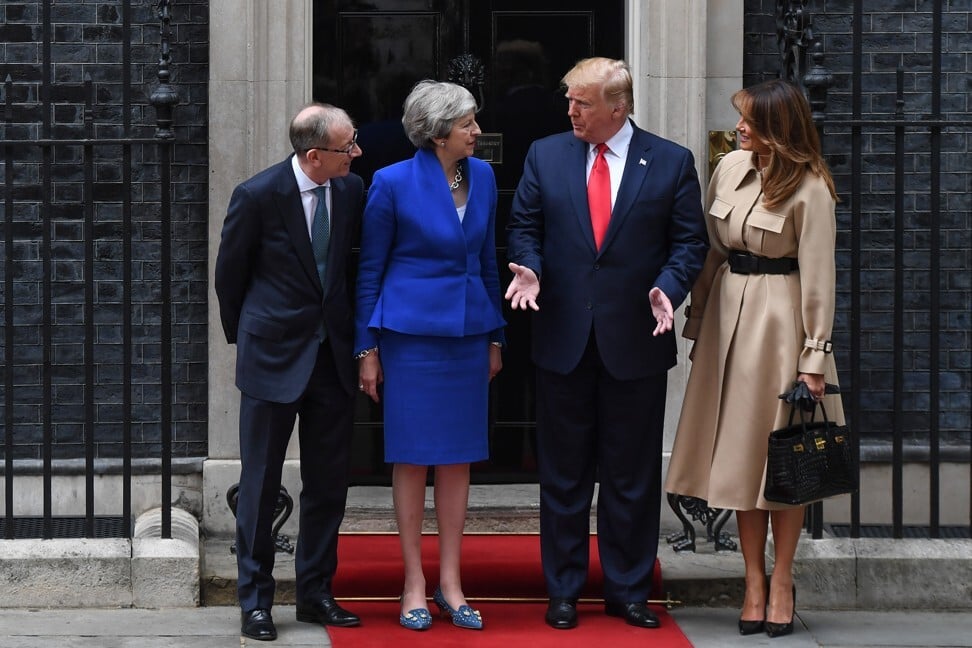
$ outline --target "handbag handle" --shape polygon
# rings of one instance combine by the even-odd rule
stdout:
[[[799,404],[808,411],[812,411],[816,402],[807,385],[804,381],[795,381],[792,385],[790,390],[779,395],[778,398],[782,399],[791,404]],[[829,383],[825,383],[824,395],[835,394],[839,394],[840,390],[839,386]]]
[[[804,428],[807,422],[805,416],[806,411],[811,413],[810,422],[815,420],[817,404],[820,407],[824,423],[830,423],[822,400],[818,401],[812,396],[807,385],[804,381],[795,381],[790,390],[777,397],[791,404],[791,408],[788,425],[792,425],[795,411],[799,408],[801,422]],[[839,386],[825,382],[825,394],[840,394]]]

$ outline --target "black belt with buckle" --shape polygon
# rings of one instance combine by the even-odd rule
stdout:
[[[779,258],[767,258],[744,252],[732,251],[728,257],[728,263],[731,272],[739,274],[789,274],[798,270],[798,262],[796,258],[785,257]]]

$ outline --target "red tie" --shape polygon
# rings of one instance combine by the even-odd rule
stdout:
[[[606,144],[602,143],[596,146],[597,154],[589,177],[588,188],[588,199],[595,244],[599,250],[611,217],[611,192],[610,171],[604,156],[605,152],[608,148]]]

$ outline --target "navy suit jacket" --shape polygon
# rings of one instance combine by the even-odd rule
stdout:
[[[437,157],[429,149],[419,149],[412,159],[393,164],[378,171],[369,190],[362,228],[361,255],[357,282],[356,337],[355,347],[358,351],[376,346],[380,329],[385,328],[406,334],[453,337],[489,333],[491,340],[503,341],[501,301],[495,251],[495,211],[497,198],[494,174],[488,164],[475,158],[468,158],[465,165],[469,186],[465,216],[461,223]]]
[[[354,174],[331,179],[331,230],[325,286],[320,284],[297,183],[289,157],[239,185],[233,192],[224,224],[215,267],[215,286],[223,329],[228,342],[237,344],[236,384],[243,393],[258,399],[282,403],[294,402],[306,389],[320,349],[322,320],[325,326],[342,386],[352,394],[357,383],[352,351],[353,327],[349,271],[351,247],[359,231],[364,192],[362,180]]]
[[[649,292],[656,285],[667,295],[675,309],[684,300],[702,266],[708,248],[699,183],[691,151],[634,126],[624,171],[607,231],[600,250],[595,248],[587,197],[586,159],[589,145],[568,132],[538,140],[530,147],[512,206],[509,224],[508,260],[530,268],[540,277],[539,311],[532,316],[532,355],[537,367],[566,375],[578,365],[593,328],[602,362],[615,379],[632,380],[667,371],[677,362],[674,332],[654,337],[655,320],[650,307]]]

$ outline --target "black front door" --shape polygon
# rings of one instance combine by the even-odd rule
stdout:
[[[577,60],[591,56],[623,57],[624,47],[624,2],[618,0],[314,0],[313,98],[345,107],[357,124],[363,153],[352,168],[368,182],[376,169],[411,156],[414,152],[401,127],[401,104],[415,82],[426,78],[463,82],[478,98],[481,109],[477,119],[483,131],[482,152],[478,156],[491,161],[498,182],[497,256],[503,288],[510,282],[505,259],[505,224],[528,146],[536,138],[570,129],[560,78]],[[474,483],[535,481],[535,421],[533,395],[534,370],[530,362],[529,315],[504,310],[508,325],[504,369],[491,385],[490,460],[473,466]],[[389,483],[390,468],[383,463],[381,411],[362,396],[358,403],[353,459],[353,483]]]

